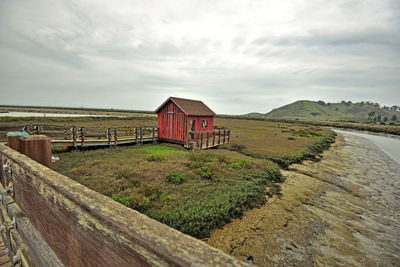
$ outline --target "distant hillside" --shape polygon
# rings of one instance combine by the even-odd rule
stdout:
[[[248,114],[248,116],[253,117],[278,118],[293,119],[318,120],[335,120],[358,121],[379,121],[383,122],[400,121],[400,107],[396,106],[390,107],[380,107],[380,105],[376,103],[366,102],[355,103],[343,101],[340,103],[326,103],[322,101],[315,102],[317,101],[300,100],[273,110],[271,112],[257,116],[259,114],[253,113]]]

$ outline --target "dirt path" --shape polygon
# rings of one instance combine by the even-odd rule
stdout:
[[[249,211],[240,219],[234,220],[222,229],[214,230],[207,243],[243,260],[248,260],[262,266],[287,265],[299,265],[303,266],[318,265],[375,266],[379,265],[390,266],[399,264],[400,220],[400,166],[370,142],[361,138],[344,134],[344,139],[341,135],[331,149],[323,154],[320,163],[306,162],[302,165],[296,164],[291,166],[290,171],[282,171],[287,178],[282,187],[282,197],[268,199],[268,203],[260,208]]]

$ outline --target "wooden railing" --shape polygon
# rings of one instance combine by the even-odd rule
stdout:
[[[37,126],[27,125],[23,130],[30,134],[43,134],[49,136],[52,140],[52,145],[55,146],[80,147],[97,146],[108,146],[112,147],[123,144],[142,144],[145,142],[156,142],[158,139],[158,130],[157,126],[127,127],[109,128],[111,127],[79,127],[73,126],[70,128],[66,128],[58,126]]]
[[[62,146],[78,148],[94,146],[105,146],[114,147],[123,144],[142,144],[145,142],[156,142],[158,139],[158,134],[159,130],[157,126],[127,127],[110,128],[104,127],[78,127],[74,126],[70,128],[66,128],[61,126],[48,126],[28,125],[23,128],[23,130],[30,134],[41,134],[51,137],[52,146]],[[216,128],[212,131],[205,132],[195,131],[189,131],[189,136],[184,144],[185,148],[204,149],[210,148],[229,143],[231,131],[226,128]]]
[[[230,129],[222,128],[217,128],[219,129],[215,129],[212,131],[205,132],[193,131],[189,131],[189,137],[185,143],[185,147],[189,148],[200,149],[205,149],[218,146],[224,144],[226,144],[230,142],[230,133],[231,133]]]

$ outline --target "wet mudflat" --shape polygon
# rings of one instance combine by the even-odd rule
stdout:
[[[248,211],[241,219],[234,220],[221,229],[215,230],[207,241],[211,245],[242,260],[248,260],[262,266],[303,265],[382,266],[399,266],[400,259],[400,165],[370,141],[364,138],[343,132],[331,149],[323,154],[321,162],[306,162],[292,165],[289,170],[282,173],[288,178],[282,186],[282,197],[268,199],[268,203],[260,208]]]

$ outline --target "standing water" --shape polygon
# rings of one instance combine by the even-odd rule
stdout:
[[[377,146],[384,152],[391,157],[400,164],[400,138],[398,137],[393,137],[377,135],[351,131],[347,131],[339,130],[335,129],[336,132],[344,134],[348,134],[353,135],[367,139],[372,142]]]
[[[107,115],[103,115],[83,114],[77,114],[57,113],[50,113],[30,112],[7,112],[5,113],[0,113],[0,117],[8,116],[9,117],[108,117]]]

